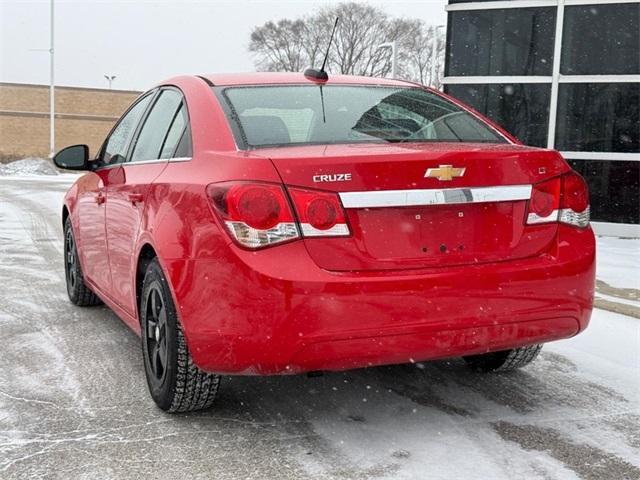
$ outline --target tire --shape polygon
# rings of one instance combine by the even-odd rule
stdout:
[[[533,345],[502,351],[471,356],[463,357],[469,367],[476,371],[483,372],[500,372],[517,370],[527,365],[535,360],[542,348],[542,344],[537,345]]]
[[[74,234],[70,217],[67,217],[64,226],[64,257],[66,286],[68,295],[71,302],[78,306],[93,306],[102,304],[102,302],[96,294],[85,284],[78,255]]]
[[[147,266],[142,289],[140,304],[141,338],[145,372],[150,393],[157,406],[168,413],[187,412],[209,408],[213,404],[219,387],[220,377],[201,370],[193,363],[166,279],[157,259],[155,257]]]

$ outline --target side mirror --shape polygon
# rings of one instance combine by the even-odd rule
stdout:
[[[74,170],[89,170],[89,147],[86,145],[72,145],[61,150],[52,158],[56,166],[63,169]]]

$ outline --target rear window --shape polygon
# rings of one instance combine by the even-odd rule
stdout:
[[[229,119],[238,145],[242,148],[314,144],[404,142],[461,142],[506,143],[505,139],[494,130],[471,114],[438,95],[419,88],[337,85],[285,85],[281,86],[265,86],[231,87],[220,89]]]

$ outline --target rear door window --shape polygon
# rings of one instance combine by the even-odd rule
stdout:
[[[148,115],[143,125],[135,142],[131,156],[131,162],[136,162],[161,159],[162,150],[170,128],[182,104],[182,95],[177,90],[171,89],[166,89],[161,92]]]
[[[159,158],[163,159],[175,157],[180,143],[182,138],[187,134],[188,116],[185,104],[183,102],[176,113],[167,134],[162,147]],[[180,156],[191,156],[190,147],[189,145],[189,150],[188,155],[182,155],[182,151]],[[190,133],[189,136],[189,144],[190,145]]]
[[[192,149],[191,128],[188,122],[185,129],[183,132],[172,158],[188,158],[192,157]]]

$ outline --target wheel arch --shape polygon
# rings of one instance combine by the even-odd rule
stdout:
[[[69,216],[69,210],[66,204],[64,204],[62,210],[62,226],[64,230],[64,228],[66,221]]]
[[[158,256],[154,247],[149,243],[145,243],[141,248],[138,255],[136,269],[135,280],[136,306],[138,310],[140,306],[140,298],[145,274],[147,267],[152,260]],[[140,313],[138,311],[138,321],[141,321]]]
[[[138,253],[134,281],[135,281],[136,309],[136,315],[140,331],[142,331],[142,315],[140,310],[144,281],[148,265],[154,260],[156,260],[166,280],[167,287],[176,311],[177,318],[182,327],[186,343],[190,344],[189,333],[185,328],[180,310],[180,307],[176,297],[176,293],[173,287],[170,274],[166,264],[163,261],[163,253],[156,244],[155,247],[148,238],[143,241]]]

